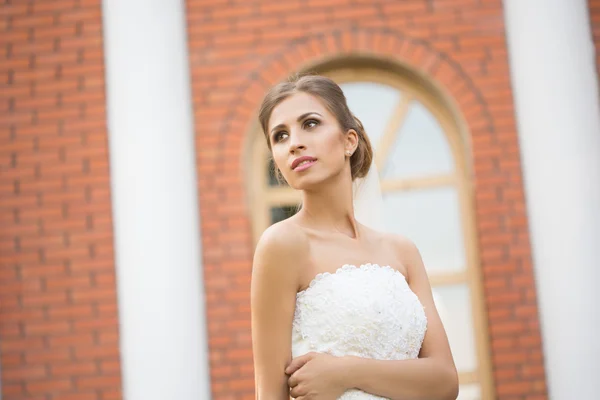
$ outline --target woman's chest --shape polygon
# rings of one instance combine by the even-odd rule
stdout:
[[[339,354],[350,354],[388,358],[404,358],[418,353],[426,325],[426,319],[423,308],[416,295],[411,291],[402,274],[390,267],[371,264],[366,264],[361,266],[345,265],[332,274],[328,273],[318,275],[310,284],[308,288],[297,295],[293,337],[297,351],[329,351]]]
[[[344,265],[353,265],[357,266],[369,264],[392,266],[404,276],[408,276],[406,268],[403,263],[402,259],[394,248],[384,241],[370,241],[366,243],[356,243],[351,241],[337,240],[313,240],[310,246],[310,261],[306,267],[301,273],[301,288],[305,290],[317,274],[335,273],[338,268]],[[369,289],[365,287],[364,290]]]

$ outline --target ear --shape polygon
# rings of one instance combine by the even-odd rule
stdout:
[[[353,154],[358,146],[359,141],[359,137],[357,132],[353,129],[348,129],[347,133],[345,136],[344,143],[345,151],[349,151]]]

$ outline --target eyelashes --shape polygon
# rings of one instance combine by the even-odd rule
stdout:
[[[321,122],[316,119],[312,118],[303,122],[302,127],[304,129],[305,129],[309,130],[314,128],[320,124],[320,123]],[[276,132],[273,136],[273,140],[276,144],[277,143],[281,141],[284,140],[284,135],[288,135],[289,136],[288,132],[284,130]]]
[[[310,129],[318,125],[319,123],[319,121],[315,119],[309,119],[305,121],[303,125],[303,128],[308,129]],[[307,126],[312,123],[314,123],[314,125],[309,127]]]
[[[273,135],[273,141],[276,143],[281,142],[279,141],[283,140],[282,136],[285,135],[287,135],[287,132],[283,131],[279,131]]]

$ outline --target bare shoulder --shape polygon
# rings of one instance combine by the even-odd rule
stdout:
[[[309,241],[305,232],[292,222],[288,220],[285,220],[269,226],[262,234],[257,244],[255,254],[264,257],[287,255],[295,256],[306,253]]]
[[[420,252],[417,247],[413,241],[407,237],[402,235],[396,234],[386,234],[391,244],[402,254],[408,256],[413,256]]]
[[[419,250],[416,245],[412,240],[405,236],[397,234],[385,233],[384,235],[384,239],[392,249],[407,269],[408,274],[414,273],[415,269],[424,269],[421,255]]]
[[[253,263],[253,277],[266,276],[276,279],[292,279],[297,280],[301,268],[308,258],[309,251],[309,242],[305,232],[292,222],[287,220],[275,224],[266,229],[261,236],[256,246]]]

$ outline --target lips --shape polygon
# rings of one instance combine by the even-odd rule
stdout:
[[[299,157],[294,160],[291,165],[292,170],[296,170],[295,169],[300,166],[300,164],[304,165],[307,164],[311,163],[317,160],[316,158],[307,156],[301,156],[303,157]],[[303,164],[301,163],[306,162],[307,163]]]

